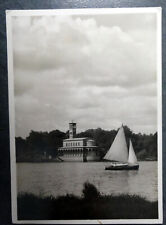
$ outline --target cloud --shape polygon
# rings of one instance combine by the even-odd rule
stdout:
[[[117,128],[123,122],[130,126],[135,132],[156,132],[156,42],[155,15],[137,15],[131,14],[126,16],[122,15],[116,16],[111,15],[91,16],[51,16],[29,17],[15,17],[13,21],[14,70],[15,82],[16,116],[16,135],[27,136],[30,130],[49,130],[56,129],[67,130],[69,121],[73,119],[77,121],[82,129],[101,127],[105,129]]]

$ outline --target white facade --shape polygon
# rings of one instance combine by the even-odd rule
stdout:
[[[69,123],[69,138],[63,140],[63,147],[60,147],[58,150],[58,156],[64,161],[98,161],[99,159],[98,148],[95,144],[95,142],[93,139],[86,137],[80,138],[76,138],[76,123]]]

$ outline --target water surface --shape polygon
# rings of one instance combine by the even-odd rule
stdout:
[[[67,193],[71,194],[80,195],[83,187],[83,183],[87,181],[94,184],[98,188],[101,193],[106,194],[112,194],[116,195],[121,194],[134,194],[145,197],[150,200],[157,200],[157,162],[139,162],[141,168],[137,171],[112,171],[104,169],[106,165],[108,166],[110,162],[89,162],[85,163],[77,162],[47,163],[17,163],[17,178],[18,192],[28,192],[36,194],[47,195],[51,195],[55,196],[67,194]]]

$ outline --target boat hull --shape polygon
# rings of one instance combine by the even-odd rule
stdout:
[[[115,164],[111,165],[107,167],[105,167],[105,170],[138,170],[139,169],[139,165],[137,164],[131,165],[127,164],[121,165],[120,165]]]

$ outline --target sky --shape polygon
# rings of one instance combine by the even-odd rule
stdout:
[[[157,129],[157,97],[156,78],[157,74],[156,63],[156,14],[151,13],[141,14],[133,14],[81,15],[29,16],[15,16],[12,21],[14,70],[15,102],[16,136],[27,137],[31,130],[38,131],[51,131],[57,129],[66,132],[68,129],[68,123],[72,121],[77,122],[77,128],[78,132],[84,131],[90,128],[100,128],[110,130],[119,128],[122,123],[126,125],[136,133],[154,133]]]

